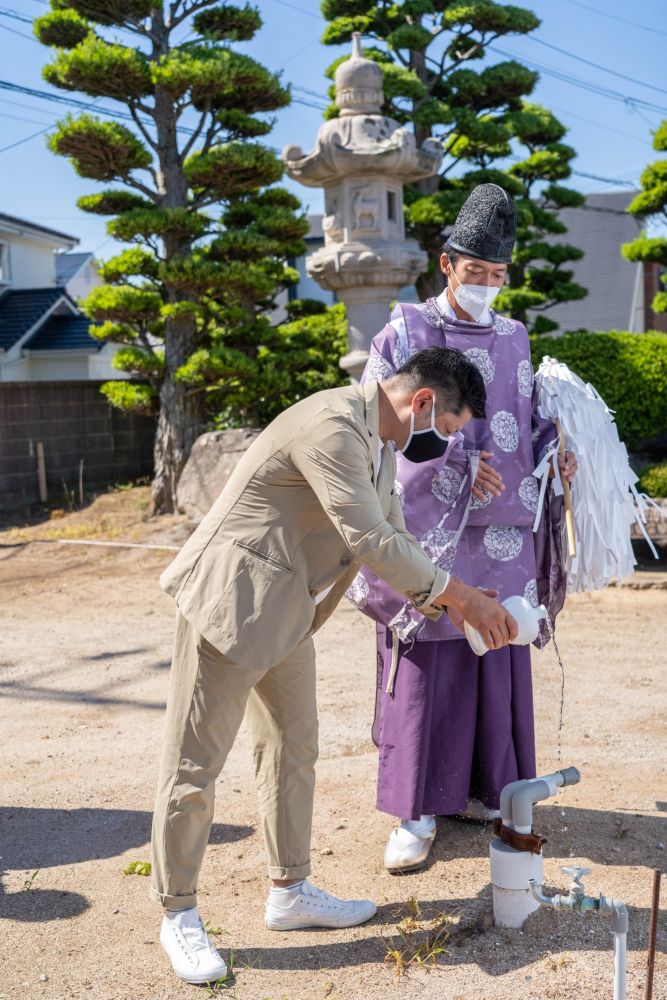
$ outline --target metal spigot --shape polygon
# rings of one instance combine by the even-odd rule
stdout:
[[[567,875],[572,876],[572,881],[569,890],[569,895],[573,902],[573,908],[579,908],[585,897],[585,888],[583,882],[583,877],[591,873],[591,868],[579,866],[562,866],[561,871]]]
[[[557,894],[552,897],[545,896],[541,891],[541,887],[534,879],[530,879],[528,884],[531,894],[540,904],[557,909],[565,908],[571,910],[583,911],[598,910],[600,906],[600,900],[595,898],[586,896],[582,878],[591,872],[590,868],[573,866],[571,867],[562,867],[563,873],[572,876],[572,881],[568,894]]]

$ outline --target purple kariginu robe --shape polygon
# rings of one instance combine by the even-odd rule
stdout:
[[[460,348],[482,373],[487,393],[486,419],[472,420],[464,429],[462,442],[451,442],[444,458],[414,465],[397,453],[397,490],[402,500],[407,526],[435,562],[469,584],[498,590],[500,600],[519,593],[535,604],[546,603],[553,620],[563,604],[564,586],[560,556],[560,501],[548,488],[538,531],[533,533],[541,483],[532,474],[555,439],[555,427],[538,415],[527,331],[520,323],[489,313],[488,324],[457,321],[444,295],[421,304],[398,304],[388,325],[374,338],[363,380],[389,378],[412,353],[432,345]],[[512,646],[477,657],[445,614],[438,622],[426,621],[385,583],[364,567],[349,590],[350,599],[378,622],[378,683],[374,738],[380,749],[377,808],[405,819],[462,812],[471,796],[496,809],[501,788],[510,781],[535,775],[535,765],[530,655],[527,647]],[[473,498],[471,492],[481,450],[493,452],[491,463],[502,475],[506,489],[500,497]],[[545,644],[544,631],[535,644]]]

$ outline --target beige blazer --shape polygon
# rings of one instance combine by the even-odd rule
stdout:
[[[259,669],[272,667],[327,619],[352,581],[360,564],[365,564],[429,617],[437,617],[441,611],[431,603],[446,587],[448,575],[437,569],[405,527],[400,501],[394,490],[395,458],[392,444],[385,445],[380,463],[378,382],[323,391],[300,401],[277,417],[250,446],[208,514],[161,577],[161,586],[174,597],[182,613],[208,641],[236,663]],[[330,593],[316,606],[316,596],[331,586]]]

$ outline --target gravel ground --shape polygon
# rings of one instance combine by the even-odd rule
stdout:
[[[0,532],[0,585],[3,613],[0,681],[3,709],[0,736],[5,766],[0,817],[0,927],[0,998],[135,1000],[198,1000],[211,991],[178,983],[158,945],[159,912],[147,897],[147,879],[122,874],[127,862],[147,859],[150,821],[174,623],[174,603],[160,591],[156,580],[170,553],[57,545],[56,537],[122,538],[168,544],[181,542],[186,530],[178,519],[146,520],[144,491],[103,497],[89,510],[25,530]],[[235,971],[219,994],[240,1000],[371,1000],[447,997],[451,1000],[610,998],[613,940],[607,920],[537,911],[519,933],[491,926],[487,830],[442,819],[429,868],[405,877],[389,876],[382,867],[383,846],[393,819],[374,810],[376,755],[369,738],[375,678],[372,623],[343,604],[318,636],[321,743],[313,840],[314,881],[341,895],[369,896],[379,904],[378,916],[365,927],[338,931],[272,933],[263,928],[262,915],[266,887],[247,740],[243,733],[218,784],[215,824],[201,879],[200,911],[218,931],[216,941]],[[628,998],[644,997],[647,929],[653,867],[665,867],[667,836],[665,649],[667,645],[667,592],[658,589],[615,589],[571,599],[559,622],[559,641],[567,675],[561,763],[580,767],[583,781],[536,810],[536,830],[546,836],[545,869],[550,890],[567,888],[560,864],[589,864],[588,892],[619,896],[629,904]],[[534,656],[539,769],[545,773],[558,766],[559,670],[549,649]],[[404,949],[398,924],[416,946],[438,927],[444,947],[432,965],[411,964],[402,977],[389,951]],[[654,999],[667,997],[667,925],[662,909]]]

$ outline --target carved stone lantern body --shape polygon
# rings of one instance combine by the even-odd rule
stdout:
[[[418,150],[413,133],[379,111],[383,101],[383,77],[379,65],[361,56],[360,35],[353,35],[353,55],[336,70],[336,101],[341,115],[321,125],[314,150],[305,155],[299,146],[287,146],[282,154],[289,175],[307,186],[325,188],[324,246],[306,259],[307,272],[326,290],[335,291],[347,310],[349,352],[340,363],[352,378],[358,378],[367,360],[371,339],[387,322],[389,304],[401,287],[413,283],[427,265],[427,257],[414,240],[405,238],[403,184],[432,176],[439,170],[443,152],[437,140],[429,139]]]

